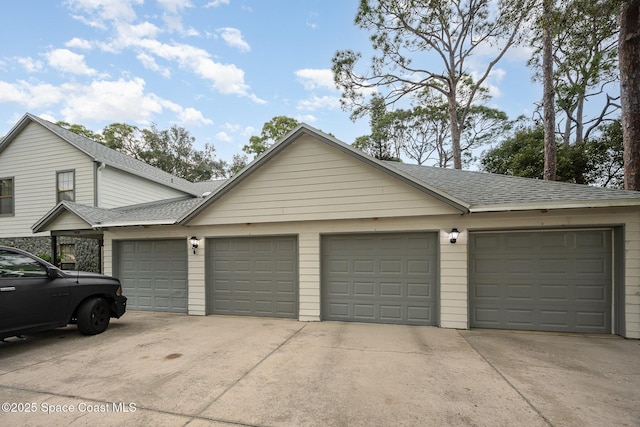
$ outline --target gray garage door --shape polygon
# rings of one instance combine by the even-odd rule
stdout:
[[[421,325],[437,325],[437,233],[412,233],[390,234],[380,233],[375,234],[341,235],[328,235],[322,237],[322,259],[321,280],[322,318],[328,320]]]
[[[251,237],[207,239],[207,277],[209,293],[209,313],[216,314],[243,315],[253,316],[297,318],[298,306],[297,238],[290,236],[279,236],[275,237]]]
[[[612,265],[612,239],[610,230],[564,231],[492,233],[470,233],[470,323],[472,327],[595,333],[611,333]]]
[[[188,295],[187,286],[187,247],[186,240],[162,240],[120,241],[116,243],[117,270],[116,275],[121,281],[124,295],[128,298],[127,305],[129,309],[174,312],[187,312]]]

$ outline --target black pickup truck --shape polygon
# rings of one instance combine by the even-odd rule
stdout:
[[[64,271],[29,253],[15,248],[0,246],[0,340],[13,336],[34,333],[76,323],[81,334],[92,335],[101,333],[108,327],[111,317],[120,318],[126,311],[126,297],[122,295],[121,285],[118,279],[100,274],[74,271]]]

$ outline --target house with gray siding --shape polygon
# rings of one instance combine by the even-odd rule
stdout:
[[[102,234],[93,230],[78,231],[64,236],[48,231],[33,233],[31,228],[36,221],[62,201],[74,202],[86,206],[107,209],[162,200],[192,198],[201,194],[201,189],[186,180],[174,176],[67,130],[31,114],[25,114],[0,143],[0,244],[19,247],[38,254],[52,256],[62,262],[66,268],[100,271]]]
[[[71,235],[75,233],[100,233],[104,243],[104,271],[121,279],[130,309],[166,311],[198,315],[239,315],[292,318],[301,321],[373,322],[454,328],[490,328],[578,333],[614,334],[640,339],[640,193],[466,171],[417,166],[377,160],[303,123],[230,180],[218,183],[207,196],[173,197],[125,206],[101,206],[78,200],[62,200],[30,223],[33,234]]]

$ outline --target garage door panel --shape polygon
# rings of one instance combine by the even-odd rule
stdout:
[[[603,314],[599,312],[576,312],[577,326],[580,328],[588,328],[595,327],[599,328],[606,327],[607,321]]]
[[[296,294],[296,282],[292,281],[277,281],[276,284],[276,292],[279,294],[283,294],[291,298]],[[281,298],[283,297],[279,297],[279,299]]]
[[[571,301],[570,296],[571,290],[568,285],[564,284],[552,284],[550,285],[540,285],[539,289],[540,293],[539,295],[540,303],[547,304],[551,304],[557,302],[569,305]]]
[[[330,320],[409,324],[435,325],[437,321],[435,315],[437,301],[435,297],[436,277],[437,253],[437,233],[398,233],[393,234],[341,235],[328,235],[322,237],[322,277],[321,294],[323,319]]]
[[[376,318],[375,313],[376,315],[375,305],[371,304],[359,304],[355,303],[353,307],[353,317],[358,320],[363,321],[370,321]]]
[[[272,237],[246,237],[211,239],[207,243],[207,277],[209,293],[209,311],[214,314],[225,314],[297,318],[298,293],[297,266],[297,238],[290,236],[276,236]]]
[[[514,325],[526,325],[528,326],[533,324],[534,312],[531,310],[515,309],[511,309],[506,311],[506,320],[507,324]]]
[[[506,237],[505,247],[507,251],[513,250],[514,249],[527,248],[531,247],[532,244],[530,236],[524,235],[510,235]]]
[[[508,284],[507,287],[507,299],[514,301],[531,301],[533,297],[533,291],[530,284]]]
[[[355,297],[373,297],[375,294],[375,284],[372,282],[355,282],[353,285],[353,290],[352,295]],[[346,294],[349,294],[347,287]]]
[[[420,299],[424,297],[430,297],[432,296],[430,292],[431,288],[429,284],[423,283],[407,283],[407,299],[416,298]]]
[[[380,305],[380,318],[384,320],[393,321],[401,321],[403,316],[402,315],[403,307],[399,305]]]
[[[389,297],[402,297],[402,283],[380,283],[380,296]]]
[[[409,306],[407,309],[407,316],[411,321],[418,322],[428,322],[433,316],[430,309],[426,307],[415,307]]]
[[[380,266],[380,274],[396,274],[402,272],[402,262],[399,260],[381,259],[379,264]]]
[[[606,288],[599,285],[590,286],[586,285],[578,285],[576,288],[576,300],[579,302],[602,302],[602,303],[606,302],[607,298],[606,292],[607,292]]]
[[[611,230],[573,230],[563,231],[492,233],[470,233],[470,301],[471,327],[477,327],[576,332],[610,333],[611,325],[612,271]]]

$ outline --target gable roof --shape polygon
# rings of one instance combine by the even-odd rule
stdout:
[[[186,224],[201,212],[257,170],[264,164],[302,136],[309,135],[340,150],[348,155],[400,180],[413,187],[453,207],[463,213],[469,212],[469,207],[467,203],[453,195],[445,193],[428,183],[418,179],[397,169],[392,168],[387,164],[365,154],[351,146],[325,133],[302,122],[278,142],[272,146],[236,175],[224,183],[201,204],[180,218],[179,223]]]
[[[198,188],[197,195],[210,191],[210,195],[203,197],[174,199],[112,209],[102,209],[63,201],[32,227],[34,232],[45,231],[47,226],[61,213],[67,211],[73,213],[95,228],[137,225],[179,224],[184,225],[220,198],[303,135],[309,135],[439,200],[459,210],[462,214],[471,213],[542,209],[560,209],[629,206],[640,206],[640,192],[604,188],[463,170],[449,169],[378,160],[306,124],[301,124],[290,133],[229,180],[219,180],[193,184]]]
[[[321,131],[303,123],[264,153],[233,178],[224,183],[201,204],[180,218],[179,223],[186,224],[192,219],[265,163],[303,135],[310,135],[383,172],[388,174],[457,209],[462,213],[542,209],[630,206],[640,206],[640,192],[542,180],[471,171],[425,166],[378,160],[352,147]]]
[[[105,227],[137,226],[152,225],[170,225],[175,224],[178,218],[202,202],[203,198],[191,198],[187,197],[147,203],[117,208],[105,209],[66,201],[62,201],[32,226],[32,231],[36,233],[47,230],[48,226],[58,217],[65,212],[72,213],[84,221],[92,228],[97,229]]]
[[[161,170],[146,163],[107,147],[97,142],[70,131],[27,112],[0,143],[0,154],[30,122],[36,122],[79,150],[96,162],[104,163],[109,166],[186,193],[195,196],[201,195],[201,187],[183,179]]]

